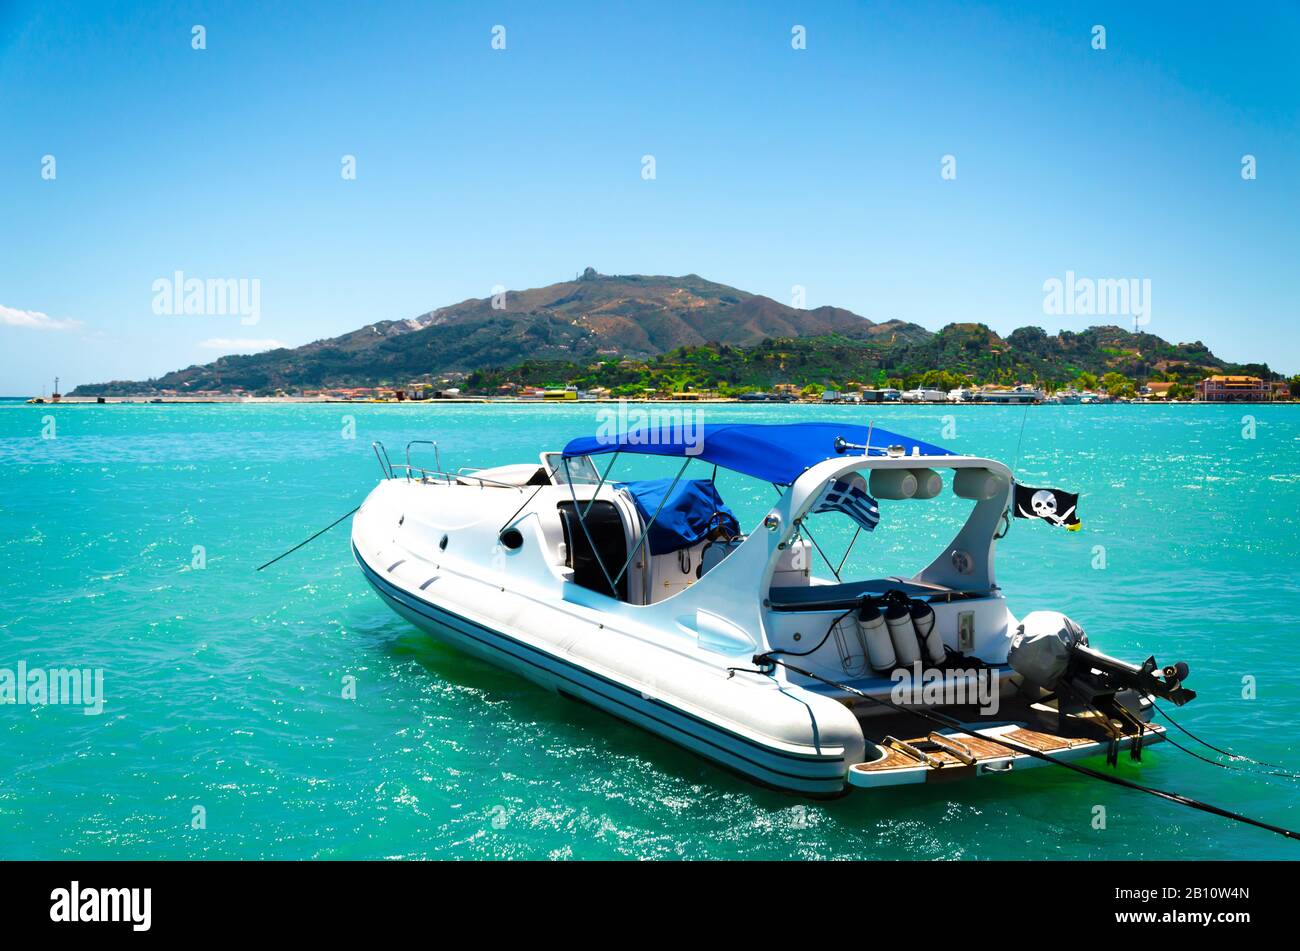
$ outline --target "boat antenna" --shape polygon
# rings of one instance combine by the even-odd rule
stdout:
[[[361,506],[360,502],[356,507],[337,519],[329,525],[315,533],[303,541],[267,562],[258,567],[255,571],[260,571],[301,548],[325,533],[358,511]]]
[[[1018,439],[1015,457],[1015,462],[1012,468],[1013,473],[1017,472],[1023,439],[1030,403],[1026,402]]]

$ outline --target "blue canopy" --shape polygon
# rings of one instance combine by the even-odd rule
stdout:
[[[865,445],[870,431],[870,455],[883,455],[888,447],[901,446],[906,454],[955,455],[949,450],[880,428],[824,422],[805,422],[784,424],[709,424],[695,427],[671,426],[634,428],[616,435],[579,437],[569,442],[562,451],[565,458],[620,452],[694,458],[779,485],[790,485],[811,466],[828,459],[844,456],[835,449],[837,436],[850,444]],[[848,449],[846,454],[859,455],[862,450]]]
[[[714,527],[725,527],[733,536],[740,533],[739,523],[732,511],[722,502],[712,481],[707,479],[679,480],[664,478],[619,484],[632,496],[643,522],[648,523],[654,518],[648,534],[648,544],[651,555],[670,553],[695,544],[704,539]]]

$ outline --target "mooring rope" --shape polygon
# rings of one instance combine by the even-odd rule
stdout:
[[[1269,772],[1263,773],[1252,770],[1240,770],[1253,775],[1271,775],[1300,780],[1300,774],[1295,773],[1280,765],[1258,760],[1214,745],[1196,735],[1173,719],[1168,713],[1153,702],[1153,706],[1158,713],[1173,726],[1196,742],[1209,749],[1228,757],[1234,761],[1241,761],[1265,768]],[[1227,769],[1241,769],[1239,767],[1212,760],[1169,740],[1176,747],[1205,762]]]
[[[306,545],[318,537],[331,529],[358,511],[362,504],[358,504],[356,507],[337,519],[329,525],[314,534],[305,540],[260,566],[255,571],[260,571]]]

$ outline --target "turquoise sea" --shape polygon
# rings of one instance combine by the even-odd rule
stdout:
[[[103,668],[105,705],[98,717],[71,706],[0,705],[0,858],[901,858],[946,859],[1300,858],[1300,844],[1053,768],[960,784],[859,794],[819,803],[758,789],[662,741],[430,642],[379,603],[352,563],[346,523],[262,573],[253,569],[355,506],[380,476],[369,443],[382,439],[397,462],[408,439],[437,439],[447,467],[526,461],[596,427],[598,406],[378,405],[36,406],[0,403],[0,669]],[[1080,534],[1018,520],[998,549],[998,576],[1014,613],[1059,608],[1083,624],[1096,647],[1130,659],[1186,660],[1200,698],[1174,716],[1209,740],[1272,762],[1300,766],[1300,406],[1131,406],[1079,407],[704,407],[706,421],[828,419],[865,422],[1013,463],[1024,482],[1082,492]],[[1216,769],[1163,744],[1119,773],[1293,828],[1300,828],[1299,781]],[[947,523],[921,518],[881,546],[916,567],[947,540]],[[771,497],[724,481],[723,493],[744,518],[755,519]],[[342,697],[347,676],[356,677],[356,700]]]

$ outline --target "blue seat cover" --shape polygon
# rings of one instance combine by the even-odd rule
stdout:
[[[712,481],[708,479],[677,481],[675,487],[673,479],[664,478],[616,484],[629,492],[645,524],[658,513],[648,533],[647,544],[652,555],[671,553],[701,542],[714,528],[723,527],[733,534],[740,533],[739,523],[732,511],[723,503]]]

